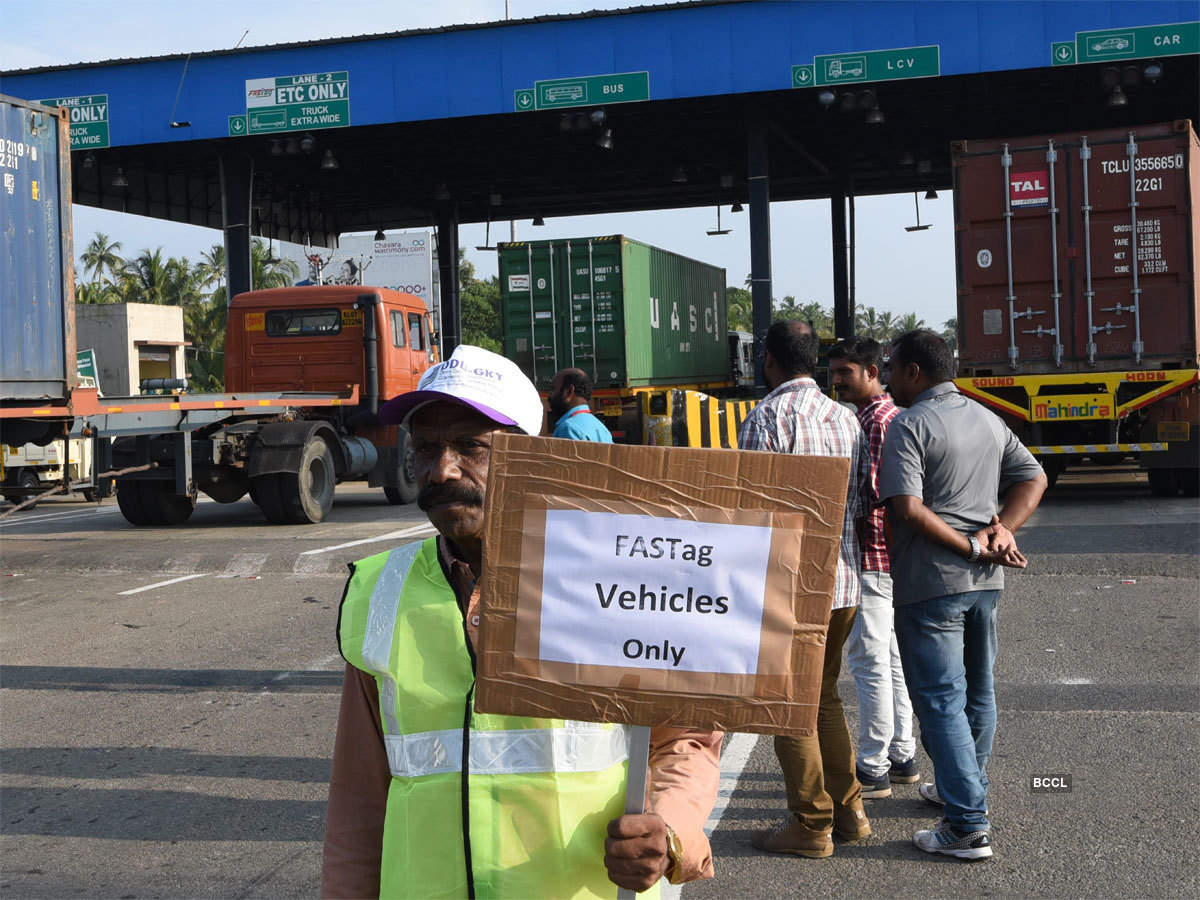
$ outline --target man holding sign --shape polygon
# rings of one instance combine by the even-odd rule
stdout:
[[[647,813],[623,816],[628,742],[621,726],[475,712],[473,703],[479,618],[478,578],[483,568],[484,502],[493,435],[504,430],[538,434],[543,411],[536,389],[509,360],[476,347],[459,346],[450,359],[425,371],[417,391],[395,397],[379,411],[382,422],[410,424],[420,504],[440,536],[366,559],[353,566],[339,618],[339,642],[347,667],[336,739],[324,855],[324,897],[554,897],[616,897],[616,886],[645,892],[666,875],[673,884],[713,876],[712,858],[703,827],[716,797],[721,733],[659,727],[652,731]]]

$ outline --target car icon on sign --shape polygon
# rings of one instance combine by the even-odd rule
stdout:
[[[1122,50],[1129,48],[1130,44],[1130,40],[1120,37],[1110,37],[1110,38],[1097,42],[1092,45],[1093,52],[1100,52]]]

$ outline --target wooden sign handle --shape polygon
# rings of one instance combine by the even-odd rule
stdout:
[[[650,726],[630,726],[630,747],[628,759],[627,786],[625,808],[625,815],[644,813],[649,764],[650,736]],[[618,888],[618,900],[634,900],[637,893],[630,889]]]

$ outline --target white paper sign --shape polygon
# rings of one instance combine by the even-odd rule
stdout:
[[[767,565],[772,537],[769,527],[704,523],[652,516],[548,509],[542,589],[539,658],[558,662],[747,675],[757,672]]]
[[[528,274],[518,274],[514,275],[509,275],[508,279],[509,291],[529,290],[530,283]]]

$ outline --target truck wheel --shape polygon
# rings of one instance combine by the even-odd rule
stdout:
[[[390,505],[410,504],[416,500],[418,493],[414,467],[414,455],[411,443],[411,438],[406,430],[401,430],[401,438],[403,442],[400,452],[400,461],[398,475],[400,483],[398,486],[384,486],[384,493]]]
[[[173,482],[154,480],[138,482],[142,496],[142,504],[149,518],[149,524],[172,526],[182,524],[190,517],[196,504],[192,498],[175,494]]]
[[[257,505],[268,521],[274,524],[291,524],[281,498],[279,483],[280,476],[276,474],[268,474],[255,477],[251,480],[250,495],[253,502]]]
[[[97,490],[92,488],[81,489],[81,493],[87,503],[92,503],[96,502],[99,496]]]
[[[323,438],[313,437],[304,445],[297,473],[284,473],[277,476],[280,496],[288,521],[298,524],[313,524],[321,522],[331,509],[336,481],[336,473],[332,453]]]
[[[142,499],[141,482],[133,480],[121,480],[114,485],[118,505],[124,518],[131,524],[138,526],[145,526],[151,523],[150,517],[143,505]]]
[[[1178,492],[1179,486],[1174,469],[1165,468],[1150,468],[1147,473],[1152,495],[1158,497],[1174,497]]]
[[[19,476],[14,483],[20,487],[26,489],[36,489],[41,485],[35,472],[31,470],[27,469],[20,472]],[[30,498],[31,495],[9,494],[5,494],[5,499],[14,505],[17,505]],[[38,504],[34,503],[25,507],[26,510],[33,510]]]

